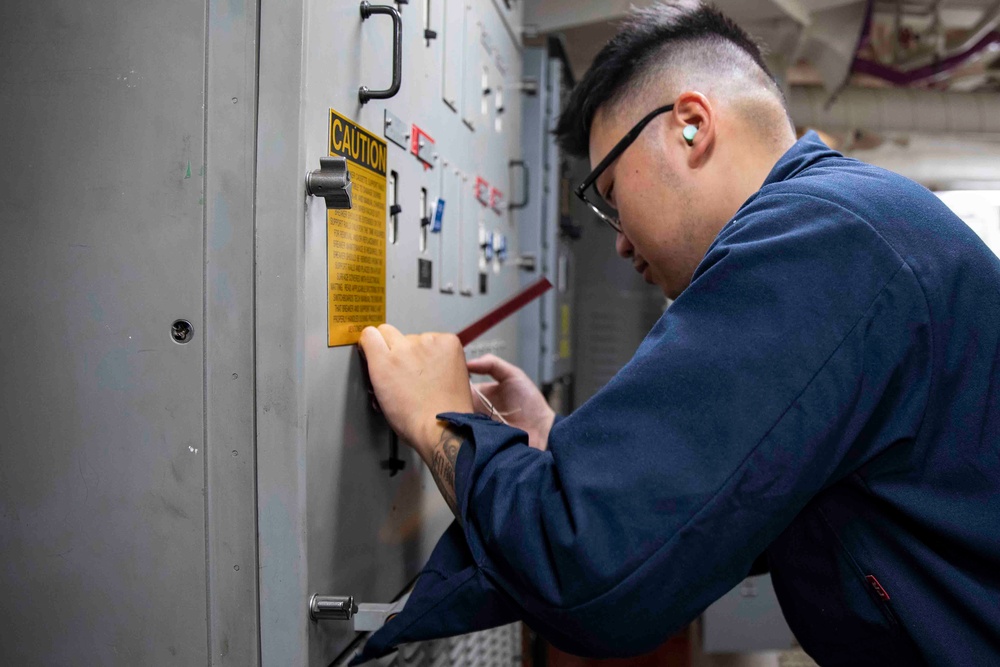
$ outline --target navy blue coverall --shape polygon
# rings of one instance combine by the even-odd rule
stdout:
[[[370,639],[361,659],[384,654],[397,644],[484,629],[521,619],[562,650],[594,656],[625,656],[653,649],[746,576],[756,558],[764,553],[785,616],[805,650],[822,665],[1000,665],[1000,260],[930,192],[904,178],[839,155],[810,133],[784,155],[761,188],[720,232],[685,290],[656,324],[631,361],[597,395],[552,428],[546,452],[528,448],[525,433],[476,415],[445,415],[467,435],[457,461],[456,489],[461,519],[443,535],[404,611]]]

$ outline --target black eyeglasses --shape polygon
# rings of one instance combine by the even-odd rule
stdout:
[[[599,177],[636,139],[642,131],[653,119],[659,115],[673,110],[675,104],[671,104],[656,109],[647,115],[636,124],[608,153],[595,168],[575,190],[575,194],[595,212],[600,218],[606,222],[617,232],[621,233],[622,229],[617,210],[608,203],[597,189],[596,182]],[[586,191],[593,186],[594,192],[594,197],[593,201],[586,196]]]

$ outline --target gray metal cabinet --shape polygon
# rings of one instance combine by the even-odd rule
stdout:
[[[397,213],[395,243],[387,244],[387,319],[406,333],[434,330],[456,331],[519,288],[512,264],[489,276],[486,295],[479,292],[480,227],[507,236],[512,247],[518,242],[507,211],[479,203],[473,188],[478,178],[508,192],[508,162],[519,148],[519,114],[514,107],[498,112],[472,72],[505,61],[511,90],[519,75],[521,54],[493,3],[442,1],[403,5],[403,69],[400,93],[392,99],[359,104],[358,87],[382,88],[390,79],[392,25],[384,16],[361,22],[355,2],[263,2],[261,11],[260,106],[257,207],[257,399],[261,623],[261,642],[264,664],[326,664],[355,637],[348,624],[309,622],[305,604],[313,593],[351,595],[364,602],[388,602],[399,594],[416,573],[452,517],[417,458],[403,448],[404,470],[392,478],[379,465],[389,457],[390,435],[381,418],[370,411],[357,355],[351,347],[327,347],[327,214],[322,200],[302,197],[302,178],[328,151],[328,110],[347,116],[377,136],[382,135],[387,111],[411,133],[415,124],[433,144],[426,166],[407,147],[388,142],[388,166],[395,174]],[[488,333],[517,361],[516,323],[512,321]],[[427,204],[442,197],[446,202],[441,232],[423,231]],[[433,262],[431,289],[418,287],[418,260]],[[424,37],[428,22],[438,33],[434,40]]]
[[[397,175],[396,239],[386,238],[386,318],[405,331],[457,330],[515,292],[521,284],[513,262],[483,261],[483,235],[503,237],[513,256],[519,240],[506,204],[509,160],[520,157],[518,13],[488,0],[420,0],[396,7],[402,11],[402,87],[395,99],[359,104],[358,87],[384,88],[391,78],[392,22],[380,15],[363,21],[354,0],[208,0],[204,3],[10,1],[0,5],[0,155],[0,303],[9,317],[0,341],[0,662],[6,664],[213,665],[327,665],[356,637],[349,625],[311,621],[306,609],[312,593],[354,595],[360,601],[389,602],[413,579],[451,516],[419,461],[403,447],[404,469],[393,477],[381,464],[390,457],[390,435],[381,417],[370,410],[354,347],[329,347],[327,214],[323,200],[306,195],[305,177],[329,151],[329,113],[332,108],[382,138],[387,110],[434,141],[427,167],[406,148],[388,143],[388,169]],[[516,320],[490,331],[480,344],[519,362]],[[441,232],[431,233],[420,223],[438,198],[447,200]],[[433,262],[431,289],[418,288],[419,260]],[[457,110],[445,103],[446,81],[456,66]],[[486,200],[472,189],[480,181],[489,185]],[[454,34],[451,11],[462,15]]]

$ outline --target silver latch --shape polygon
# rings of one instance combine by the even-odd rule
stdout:
[[[346,158],[340,157],[320,157],[320,169],[307,174],[306,187],[308,194],[325,199],[328,210],[352,209],[352,182]]]
[[[515,260],[515,265],[522,270],[530,272],[533,272],[537,270],[537,255],[527,253],[522,255]]]
[[[409,597],[408,593],[395,602],[387,604],[377,604],[367,603],[355,604],[353,597],[330,596],[313,595],[309,604],[310,617],[315,621],[331,620],[352,621],[354,632],[373,632],[383,627],[388,620],[402,610]]]
[[[310,601],[310,615],[313,620],[351,620],[358,609],[354,602],[353,597],[342,597],[313,595]]]

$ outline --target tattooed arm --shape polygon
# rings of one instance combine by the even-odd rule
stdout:
[[[463,439],[460,434],[435,416],[444,413],[473,413],[472,395],[463,347],[457,336],[450,334],[426,334],[405,336],[391,325],[384,324],[363,329],[359,345],[365,357],[370,379],[379,404],[391,427],[402,440],[414,448],[431,470],[441,493],[457,517],[457,506],[455,489],[455,464]]]
[[[439,440],[426,453],[421,452],[422,456],[430,469],[437,485],[442,495],[455,516],[459,518],[455,487],[455,467],[457,458],[463,439],[451,426],[443,426]]]

